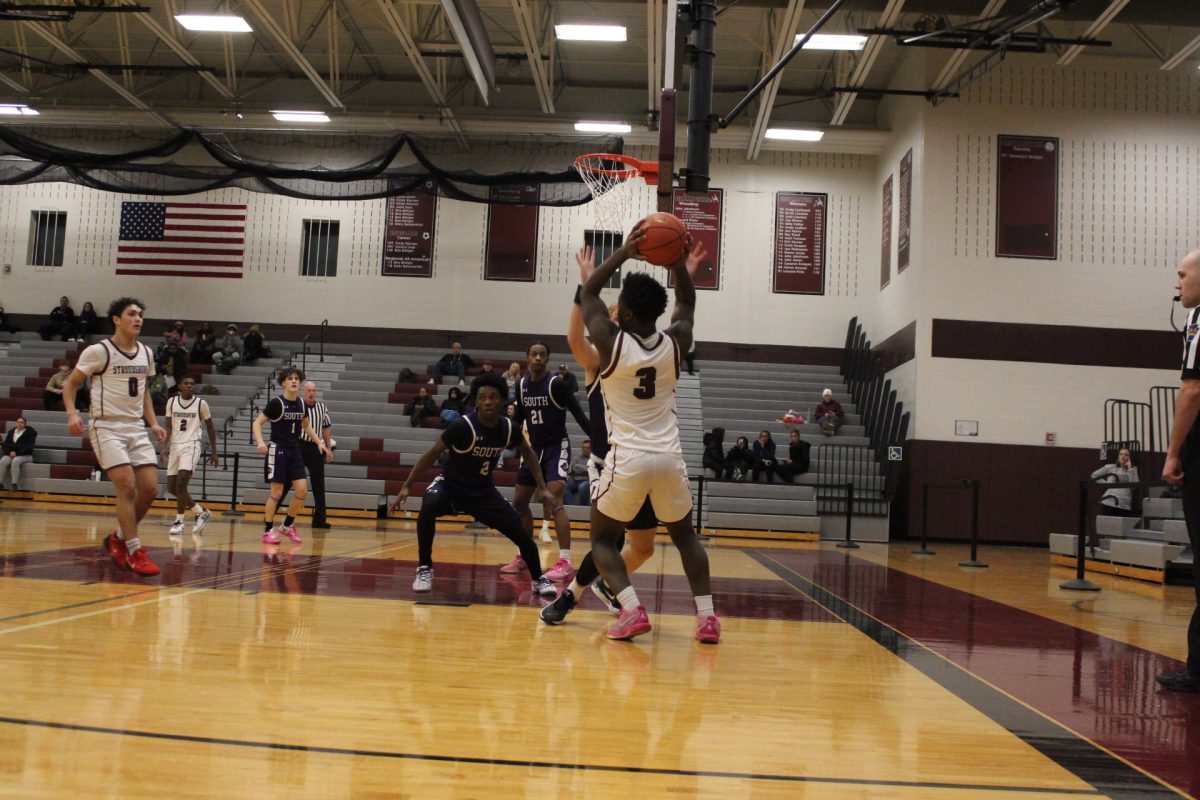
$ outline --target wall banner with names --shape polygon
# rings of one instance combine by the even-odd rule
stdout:
[[[910,265],[912,180],[913,151],[911,147],[901,159],[899,171],[899,198],[897,244],[897,275]]]
[[[531,282],[536,280],[536,267],[539,187],[535,184],[490,187],[484,273],[484,280],[524,281]]]
[[[693,238],[703,243],[706,253],[693,280],[697,289],[716,290],[720,288],[720,266],[723,212],[723,189],[711,189],[704,193],[688,194],[684,189],[675,189],[673,196],[673,214],[679,218]],[[668,274],[668,285],[674,287],[674,273]]]
[[[1052,260],[1057,258],[1059,173],[1059,139],[1050,137],[1000,136],[998,142],[996,236],[996,256]]]
[[[436,182],[432,179],[410,193],[387,198],[386,204],[382,270],[382,276],[420,277],[432,277],[437,204]]]
[[[824,193],[778,192],[776,196],[774,257],[773,264],[773,293],[823,294],[825,290],[826,218],[828,195]]]
[[[894,175],[890,175],[883,184],[882,195],[881,256],[881,289],[885,287],[890,283],[891,264],[891,250],[893,215],[893,191]]]

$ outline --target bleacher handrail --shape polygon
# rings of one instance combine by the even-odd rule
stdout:
[[[904,411],[903,403],[897,400],[897,394],[872,352],[872,345],[857,317],[850,319],[846,338],[848,350],[842,357],[842,373],[851,399],[855,404],[871,448],[878,459],[886,462],[882,471],[885,477],[887,500],[893,498],[899,477],[898,462],[886,461],[890,447],[902,445],[908,433],[909,414]]]
[[[1152,452],[1165,453],[1168,447],[1174,420],[1175,405],[1178,386],[1155,385],[1149,389],[1149,404],[1151,408],[1151,446]]]
[[[324,349],[325,341],[329,324],[329,320],[326,318],[321,322],[319,331],[320,335],[319,339],[320,353],[319,359],[322,364],[324,361]]]

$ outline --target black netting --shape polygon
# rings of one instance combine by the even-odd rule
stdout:
[[[410,135],[392,136],[311,134],[307,133],[96,130],[38,128],[35,135],[0,126],[0,184],[67,182],[116,193],[170,196],[191,194],[228,187],[316,200],[369,200],[404,194],[433,180],[442,196],[473,202],[506,202],[489,197],[494,187],[538,185],[540,206],[572,206],[590,202],[591,196],[571,164],[576,156],[586,152],[623,152],[623,140],[613,137],[586,140],[531,136],[472,142],[469,148],[454,140]]]

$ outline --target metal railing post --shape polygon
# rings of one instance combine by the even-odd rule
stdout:
[[[937,553],[927,547],[929,518],[929,491],[930,487],[928,483],[924,483],[922,489],[922,526],[920,547],[912,551],[914,554],[923,555],[934,555]]]
[[[1076,577],[1059,585],[1061,589],[1085,591],[1099,591],[1101,587],[1085,578],[1087,537],[1087,526],[1089,487],[1090,481],[1085,480],[1080,482],[1079,501],[1079,511],[1077,527]]]
[[[970,559],[959,563],[959,567],[986,568],[990,565],[977,559],[978,550],[979,499],[980,481],[973,479],[969,479],[963,482],[971,487],[972,507],[972,522],[970,546]]]
[[[237,510],[237,498],[240,458],[240,453],[235,452],[234,456],[233,479],[231,488],[230,507],[224,516],[239,517],[246,516],[243,512]]]
[[[852,526],[854,494],[854,485],[852,481],[845,484],[846,498],[845,539],[837,543],[836,547],[847,549],[855,549],[860,548],[858,544],[852,541]]]

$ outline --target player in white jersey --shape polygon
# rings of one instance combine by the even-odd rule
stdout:
[[[591,511],[592,553],[604,579],[622,606],[621,614],[606,634],[613,639],[629,639],[651,630],[649,619],[631,584],[618,546],[625,525],[633,519],[648,496],[679,552],[697,606],[697,640],[706,643],[719,643],[720,623],[713,609],[707,556],[691,525],[692,499],[680,442],[674,395],[682,356],[691,348],[696,292],[687,267],[688,252],[701,247],[692,241],[671,269],[675,277],[675,303],[670,328],[658,332],[655,326],[667,303],[666,289],[645,273],[627,273],[618,299],[617,322],[612,321],[599,292],[625,260],[635,256],[642,234],[636,226],[621,247],[590,276],[581,290],[583,316],[601,365],[600,380],[605,399],[609,449]]]
[[[145,306],[138,300],[126,297],[114,301],[107,312],[116,329],[112,337],[84,349],[62,390],[70,434],[83,435],[85,427],[75,407],[76,392],[85,381],[89,381],[90,399],[88,433],[95,457],[115,487],[117,494],[116,514],[118,529],[104,540],[105,549],[118,566],[146,576],[158,574],[160,570],[150,559],[137,537],[138,524],[147,512],[157,493],[157,454],[146,433],[147,426],[160,443],[166,440],[166,431],[159,426],[147,388],[150,379],[155,373],[154,360],[148,347],[138,341],[142,326]]]
[[[210,448],[210,464],[216,469],[219,465],[215,428],[207,402],[194,394],[195,378],[186,375],[179,383],[179,393],[168,399],[165,410],[170,446],[167,470],[168,491],[176,497],[177,515],[169,531],[169,536],[179,536],[183,533],[185,511],[190,508],[195,514],[193,534],[199,534],[211,516],[211,511],[204,508],[191,497],[188,486],[191,476],[200,462],[202,454],[202,426],[206,427]]]

